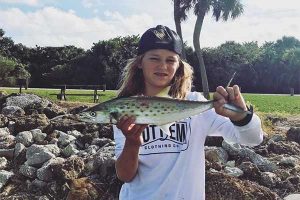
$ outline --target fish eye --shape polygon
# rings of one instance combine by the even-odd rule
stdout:
[[[96,116],[96,112],[90,112],[90,116],[95,117]]]

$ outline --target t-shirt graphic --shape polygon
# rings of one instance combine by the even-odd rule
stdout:
[[[144,130],[142,134],[144,143],[143,144],[140,148],[140,152],[139,155],[159,154],[166,153],[178,153],[187,149],[188,149],[190,136],[191,134],[191,126],[190,122],[191,122],[190,118],[187,119],[179,122],[177,122],[170,126],[169,130],[171,134],[170,136],[166,135],[158,126],[154,125],[150,125]]]

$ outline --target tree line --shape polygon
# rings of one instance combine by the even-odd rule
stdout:
[[[123,37],[119,37],[94,43],[90,49],[86,50],[74,46],[54,47],[42,47],[38,46],[30,48],[22,44],[15,44],[11,38],[5,36],[4,30],[0,28],[0,86],[15,86],[17,78],[29,78],[29,87],[43,87],[50,88],[57,84],[106,84],[107,89],[117,89],[120,75],[128,60],[136,55],[139,36],[137,35]],[[285,36],[273,42],[266,42],[261,46],[256,42],[238,43],[233,41],[229,41],[217,47],[211,48],[203,48],[202,53],[206,68],[209,88],[212,92],[219,85],[226,85],[232,74],[237,72],[232,84],[237,84],[241,86],[243,92],[268,93],[290,93],[290,88],[294,88],[295,93],[300,93],[300,41],[294,37],[289,37]],[[194,67],[199,65],[197,55],[193,49],[185,44],[186,61]],[[195,83],[197,82],[201,85],[201,77],[195,76]]]

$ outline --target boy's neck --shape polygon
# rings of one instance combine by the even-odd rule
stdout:
[[[168,88],[169,91],[169,88],[170,87],[163,87],[165,88],[159,87],[156,88],[150,88],[152,89],[147,88],[149,89],[145,88],[145,90],[144,95],[147,96],[156,96],[161,93],[164,92],[162,91]],[[168,91],[166,92],[167,94],[168,92]]]

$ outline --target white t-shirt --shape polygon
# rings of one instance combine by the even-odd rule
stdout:
[[[121,189],[119,197],[120,200],[205,200],[205,164],[204,143],[207,136],[222,136],[227,141],[251,146],[259,144],[262,140],[261,120],[254,114],[252,119],[247,125],[240,127],[234,126],[229,119],[217,114],[212,109],[195,116],[191,117],[181,121],[171,126],[171,136],[167,136],[157,126],[149,125],[142,134],[144,142],[139,151],[139,165],[137,173],[133,180],[128,183],[124,183]],[[125,137],[119,129],[115,126],[113,127],[116,146],[115,151],[117,157],[121,154],[125,141]],[[186,99],[193,100],[205,100],[201,94],[196,92],[191,92]]]

